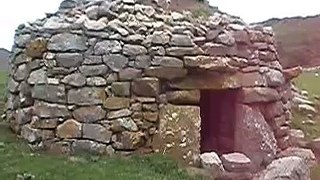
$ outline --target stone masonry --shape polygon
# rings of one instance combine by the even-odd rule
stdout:
[[[238,120],[235,124],[235,151],[243,152],[256,164],[261,163],[265,157],[273,157],[278,152],[288,146],[288,134],[291,115],[290,108],[291,91],[290,81],[293,77],[290,71],[283,72],[274,43],[274,35],[271,29],[258,26],[249,26],[240,19],[223,13],[216,13],[206,19],[193,19],[191,12],[165,12],[160,9],[138,3],[134,0],[98,1],[76,1],[66,0],[61,3],[58,11],[32,23],[20,25],[16,31],[12,52],[10,74],[8,82],[7,105],[6,115],[14,132],[20,135],[31,144],[42,146],[49,151],[63,153],[75,153],[83,151],[108,155],[116,153],[147,152],[167,153],[189,164],[194,164],[200,155],[200,134],[201,120],[199,103],[201,90],[218,90],[237,89],[240,93],[237,103]]]

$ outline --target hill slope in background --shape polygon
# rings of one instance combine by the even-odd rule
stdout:
[[[7,70],[9,65],[9,60],[10,52],[7,50],[3,48],[0,48],[0,68],[1,72],[3,70]]]
[[[301,17],[296,17],[280,19],[275,18],[259,23],[268,26],[272,26],[275,32],[278,49],[281,58],[281,62],[284,67],[290,67],[298,65],[302,65],[304,67],[309,67],[320,66],[320,18],[320,14],[315,16]]]

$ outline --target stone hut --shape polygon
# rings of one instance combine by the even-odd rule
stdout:
[[[108,155],[116,153],[143,153],[156,152],[168,154],[188,164],[194,164],[201,153],[215,151],[220,155],[231,152],[241,152],[247,155],[255,165],[259,166],[268,158],[272,158],[280,151],[288,146],[291,113],[290,108],[291,89],[290,82],[295,72],[282,70],[274,43],[274,36],[271,29],[258,26],[249,26],[239,18],[217,12],[206,19],[195,19],[190,12],[165,12],[159,8],[137,3],[135,0],[99,1],[81,1],[64,0],[58,11],[34,22],[21,25],[16,29],[8,86],[6,116],[14,132],[18,134],[36,147],[40,147],[52,152],[67,153],[76,153],[82,151]]]

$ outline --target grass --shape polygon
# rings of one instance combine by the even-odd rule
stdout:
[[[316,71],[312,71],[314,72],[305,72],[302,74],[294,81],[296,85],[299,89],[308,91],[310,99],[311,100],[315,102],[316,102],[316,108],[320,113],[320,108],[319,103],[315,98],[315,96],[319,96],[320,94],[320,85],[319,87],[320,81],[320,77],[316,77],[315,75]],[[305,134],[307,139],[309,140],[320,137],[320,115],[316,114],[314,118],[315,123],[314,125],[304,124],[303,125],[303,121],[308,119],[306,115],[302,113],[295,109],[293,109],[293,116],[292,127],[296,129],[301,129]]]
[[[31,152],[25,143],[15,137],[9,130],[6,124],[0,124],[0,142],[4,144],[0,146],[0,179],[15,179],[18,174],[31,174],[35,176],[35,179],[44,180],[67,180],[71,179],[84,180],[98,180],[102,179],[123,180],[129,179],[132,180],[170,180],[168,179],[182,180],[195,179],[187,175],[186,171],[181,168],[176,162],[166,157],[156,154],[142,157],[136,156],[129,158],[119,158],[121,157],[107,158],[83,155],[76,157],[77,161],[73,161],[69,158],[61,156],[57,156],[41,154],[35,154]]]
[[[296,79],[295,78],[295,82],[297,86],[298,87],[303,90],[307,90],[311,99],[314,100],[314,96],[319,96],[320,94],[320,85],[319,87],[320,81],[320,76],[318,77],[315,76],[315,72],[320,73],[320,71],[313,71],[311,72],[305,72]]]
[[[107,158],[85,155],[75,157],[76,161],[69,157],[48,155],[49,154],[37,154],[31,151],[27,144],[18,138],[10,131],[8,125],[0,119],[0,179],[11,180],[17,179],[17,176],[38,180],[68,180],[72,179],[81,180],[99,180],[103,179],[118,180],[182,180],[203,179],[199,177],[190,177],[184,168],[169,158],[164,156],[155,154],[141,157],[142,156],[134,156],[130,158],[121,158],[119,157]],[[5,85],[7,76],[5,72],[0,72],[0,104],[4,99]]]
[[[319,101],[316,100],[315,96],[319,96],[320,94],[320,77],[316,77],[315,74],[318,71],[314,71],[310,72],[305,72],[295,79],[295,83],[298,88],[302,90],[306,90],[308,91],[310,100],[316,102],[316,108],[320,113],[320,106]],[[292,128],[299,129],[300,129],[305,133],[307,141],[308,140],[312,140],[312,139],[320,137],[320,117],[319,113],[315,115],[316,116],[312,119],[316,122],[315,123],[314,125],[303,124],[303,121],[307,119],[306,115],[302,113],[295,109],[293,109],[293,113]],[[320,178],[320,165],[317,165],[311,168],[311,179],[314,180],[319,180]]]

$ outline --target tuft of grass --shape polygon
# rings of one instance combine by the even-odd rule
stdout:
[[[209,10],[209,9],[202,7],[200,7],[192,11],[192,15],[196,18],[199,18],[208,19],[211,13]]]

